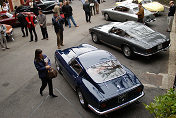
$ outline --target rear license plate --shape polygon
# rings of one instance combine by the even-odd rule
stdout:
[[[160,45],[159,44],[157,48],[159,49],[157,50],[162,49],[162,44],[161,44]]]

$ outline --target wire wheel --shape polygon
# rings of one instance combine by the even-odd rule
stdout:
[[[110,19],[108,14],[106,14],[108,13],[104,14],[105,20],[108,21]]]
[[[87,109],[88,105],[84,98],[84,97],[81,91],[80,90],[79,88],[77,91],[77,93],[79,101],[83,108]]]
[[[93,33],[92,35],[92,39],[94,43],[99,43],[99,41],[97,35]]]
[[[128,58],[131,58],[133,54],[132,49],[131,51],[130,47],[126,46],[123,47],[123,51],[124,55]]]

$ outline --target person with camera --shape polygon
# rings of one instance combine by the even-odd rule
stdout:
[[[0,23],[0,42],[2,50],[9,49],[11,49],[7,47],[7,42],[6,35],[6,31],[7,29],[5,25]]]
[[[35,52],[34,64],[38,72],[39,76],[39,78],[40,78],[42,82],[42,87],[41,85],[40,92],[41,96],[43,96],[43,91],[46,87],[48,83],[49,91],[49,95],[52,97],[57,97],[57,96],[53,94],[53,91],[52,78],[49,78],[48,75],[48,71],[51,67],[51,63],[50,60],[46,55],[42,54],[42,50],[40,49],[36,49]]]
[[[59,50],[60,48],[60,46],[64,46],[63,43],[63,33],[64,29],[63,26],[64,20],[60,15],[59,17],[57,12],[55,12],[52,19],[52,23],[54,26],[55,31],[57,38],[57,45]]]
[[[35,42],[37,42],[38,40],[37,34],[35,30],[35,26],[36,26],[36,20],[35,17],[30,14],[28,14],[28,16],[26,17],[26,20],[28,24],[27,24],[27,27],[28,27],[30,34],[30,41],[29,42],[32,42],[33,41],[33,33],[34,33],[35,36]],[[32,32],[34,32],[32,33]]]

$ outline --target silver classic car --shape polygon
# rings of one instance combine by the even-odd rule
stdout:
[[[119,22],[114,22],[107,24],[94,27],[89,29],[90,34],[91,34],[93,42],[97,43],[102,42],[106,44],[116,48],[120,48],[123,52],[124,54],[127,58],[131,58],[135,54],[137,54],[145,56],[149,56],[159,52],[169,47],[170,45],[170,39],[166,38],[166,36],[162,34],[151,29],[145,25],[142,24],[134,21],[128,21],[123,23]]]
[[[110,20],[110,19],[112,20],[125,22],[123,21],[137,21],[138,17],[138,16],[135,14],[139,11],[138,6],[137,4],[125,2],[120,4],[114,8],[111,8],[102,10],[102,15],[104,15],[105,19],[106,20]],[[147,22],[152,22],[156,20],[154,15],[149,11],[144,8],[144,20],[145,24]]]

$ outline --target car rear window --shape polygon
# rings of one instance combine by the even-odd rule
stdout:
[[[90,77],[97,83],[102,83],[116,78],[121,76],[125,74],[126,72],[122,67],[120,63],[116,60],[110,60],[108,61],[94,65],[95,66],[92,66],[86,70]]]
[[[128,34],[134,37],[136,37],[140,38],[145,37],[150,34],[155,33],[153,32],[156,32],[151,29],[143,25],[140,26],[139,24],[138,26],[134,27],[130,30],[127,31]]]

